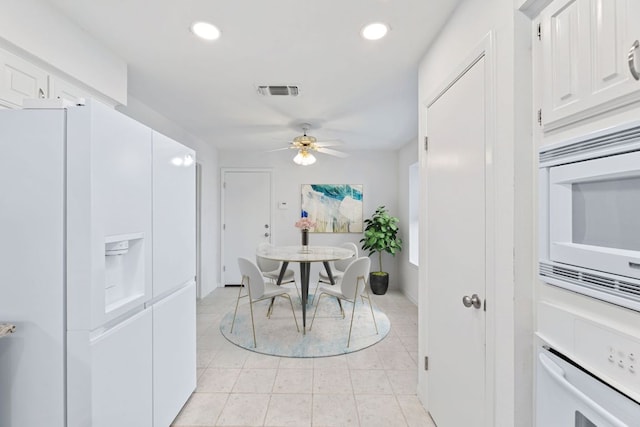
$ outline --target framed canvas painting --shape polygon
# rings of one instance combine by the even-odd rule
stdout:
[[[361,233],[363,229],[363,185],[359,184],[303,184],[301,188],[301,216],[310,218],[317,225],[310,231],[315,232],[338,233]]]

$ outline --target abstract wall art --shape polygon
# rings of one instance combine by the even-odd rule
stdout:
[[[363,186],[359,184],[303,184],[301,188],[301,216],[309,218],[317,224],[311,231],[315,232],[338,233],[361,233],[363,229]]]

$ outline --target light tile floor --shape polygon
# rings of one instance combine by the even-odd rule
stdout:
[[[388,336],[379,343],[367,349],[345,355],[323,358],[292,358],[269,356],[242,349],[227,341],[219,331],[219,321],[234,306],[238,288],[219,288],[197,304],[197,355],[198,381],[196,390],[173,423],[175,427],[215,426],[332,427],[336,426],[387,427],[435,427],[416,395],[417,382],[418,320],[417,307],[400,293],[390,292],[383,296],[373,296],[374,303],[391,319],[391,330]]]

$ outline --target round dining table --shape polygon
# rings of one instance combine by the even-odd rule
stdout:
[[[331,271],[330,261],[346,259],[354,256],[356,254],[351,250],[340,247],[318,246],[309,246],[304,249],[300,246],[263,246],[257,250],[256,254],[264,258],[282,262],[280,273],[277,282],[279,286],[290,262],[298,262],[300,266],[303,331],[304,334],[306,331],[306,312],[309,289],[310,268],[312,262],[322,262],[332,285],[334,285],[333,275]]]

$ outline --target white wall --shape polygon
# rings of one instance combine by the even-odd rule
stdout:
[[[352,152],[349,158],[344,159],[318,154],[316,164],[309,166],[297,166],[292,161],[295,152],[282,151],[272,152],[219,150],[219,166],[230,168],[272,168],[274,183],[274,218],[272,226],[273,243],[279,245],[289,245],[300,244],[300,231],[293,226],[300,215],[300,192],[301,184],[363,184],[363,218],[369,217],[379,205],[385,205],[392,215],[398,216],[398,154],[394,151],[382,151]],[[309,243],[320,245],[335,245],[345,241],[352,241],[360,247],[359,241],[362,237],[362,233],[311,233]],[[398,259],[385,254],[383,258],[383,268],[390,273],[390,289],[401,289],[397,265]],[[289,208],[285,210],[277,209],[277,202],[287,202]],[[317,266],[312,266],[311,278],[317,277]],[[372,268],[377,268],[377,258],[372,256]]]
[[[174,124],[171,120],[157,113],[135,98],[130,97],[128,105],[118,107],[117,109],[146,125],[195,150],[197,163],[201,164],[202,176],[201,215],[201,258],[200,297],[205,296],[218,286],[219,272],[219,261],[218,242],[220,238],[219,233],[219,188],[218,155],[217,150],[212,143],[200,140]]]
[[[46,65],[64,75],[71,83],[75,80],[97,91],[118,103],[127,104],[127,66],[124,60],[115,55],[103,44],[76,25],[45,1],[37,0],[2,0],[0,14],[0,44],[27,59],[34,59],[37,65]]]
[[[410,196],[409,189],[409,166],[418,161],[418,152],[419,144],[414,140],[404,145],[398,152],[398,206],[397,215],[400,220],[401,231],[400,235],[403,240],[403,251],[398,255],[399,283],[402,292],[412,301],[418,305],[419,285],[419,267],[410,263],[409,258],[410,249],[409,244],[409,231],[410,221],[409,200]]]
[[[515,27],[514,0],[463,0],[438,38],[432,45],[421,62],[419,74],[420,141],[427,133],[424,121],[425,105],[445,83],[451,80],[453,72],[489,32],[493,32],[494,54],[491,59],[495,68],[495,136],[493,157],[489,160],[494,172],[495,187],[487,189],[493,200],[493,220],[497,228],[493,268],[495,272],[493,299],[487,303],[494,311],[487,326],[488,383],[493,395],[488,398],[492,402],[493,420],[490,424],[496,426],[531,425],[531,363],[520,356],[531,347],[531,310],[515,311],[516,285],[520,287],[518,294],[530,294],[533,281],[530,272],[521,277],[522,283],[515,283],[514,251],[523,249],[526,254],[524,259],[530,263],[532,242],[531,217],[515,220],[515,180],[528,178],[514,175],[514,165],[523,165],[531,171],[531,158],[522,161],[521,153],[515,151],[515,144],[531,144],[531,136],[522,138],[521,129],[516,129],[516,118],[520,112],[530,109],[526,90],[518,90],[519,97],[515,97],[515,87],[530,86],[530,70],[526,73],[526,58],[516,57],[516,30],[529,36],[529,30],[521,23]],[[421,292],[419,298],[421,335],[419,359],[426,355],[425,333],[427,292]],[[424,403],[428,402],[425,371],[419,370],[419,394]],[[519,199],[530,201],[532,189],[518,183]],[[425,155],[420,151],[421,179],[424,179]],[[425,289],[425,274],[420,272],[420,290]],[[426,265],[426,254],[421,254],[420,265]],[[515,226],[519,227],[518,239],[523,241],[516,241]],[[420,211],[425,212],[426,205],[423,200]],[[421,242],[425,242],[423,234]]]

